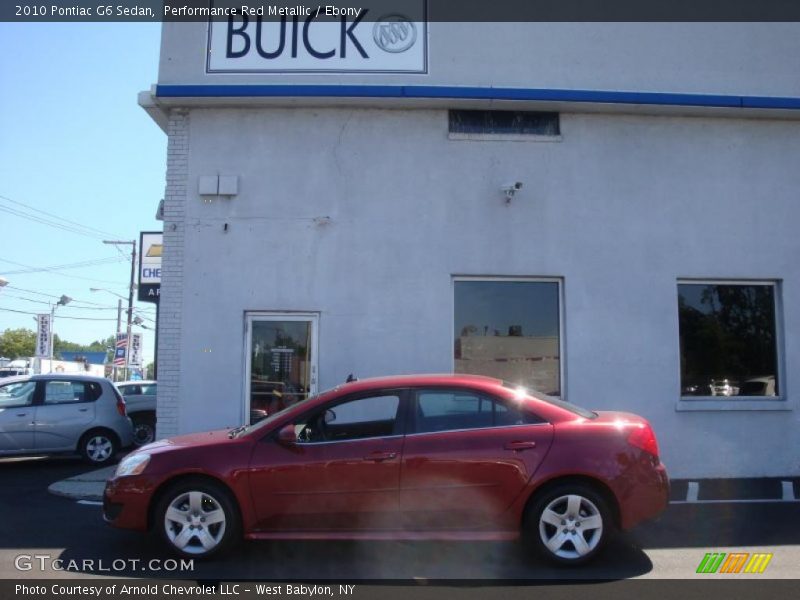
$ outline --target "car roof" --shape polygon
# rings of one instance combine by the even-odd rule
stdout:
[[[373,389],[378,387],[441,386],[466,386],[489,387],[502,386],[502,380],[491,377],[479,375],[447,373],[443,374],[424,374],[387,376],[362,379],[344,383],[336,387],[336,391],[345,391],[350,392]]]
[[[16,376],[4,377],[0,378],[0,385],[4,385],[8,383],[24,382],[30,380],[32,376],[30,375],[20,375]]]
[[[78,373],[50,373],[46,374],[38,374],[29,376],[30,379],[36,381],[54,379],[65,379],[63,378],[76,379],[87,381],[98,382],[109,381],[107,378],[103,377],[89,375]]]
[[[123,385],[148,385],[157,384],[157,380],[130,380],[126,381],[117,382],[114,384],[118,386]]]

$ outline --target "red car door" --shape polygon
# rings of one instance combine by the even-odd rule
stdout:
[[[513,525],[503,521],[504,514],[533,475],[549,449],[553,435],[553,427],[532,415],[503,402],[469,390],[422,389],[412,392],[410,423],[405,442],[401,472],[400,508],[406,528],[421,530],[444,529],[462,530],[483,529],[504,529]]]
[[[293,424],[298,438],[295,444],[280,443],[272,436],[257,443],[251,458],[250,473],[251,492],[260,531],[344,531],[389,529],[398,527],[399,477],[403,440],[404,393],[396,390],[380,390],[336,400],[301,417]]]

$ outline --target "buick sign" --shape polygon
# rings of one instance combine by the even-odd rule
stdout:
[[[314,73],[325,72],[348,73],[427,73],[427,23],[414,22],[402,14],[393,13],[374,18],[367,9],[362,9],[356,14],[344,14],[334,19],[319,18],[315,14],[272,17],[248,14],[229,15],[227,19],[210,21],[209,26],[206,72],[211,73]]]
[[[407,18],[401,15],[391,15],[380,19],[373,25],[373,37],[376,45],[386,52],[395,53],[405,52],[415,44],[417,36],[417,32],[416,25]]]

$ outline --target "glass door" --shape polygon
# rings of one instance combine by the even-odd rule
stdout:
[[[246,335],[246,413],[252,423],[317,393],[317,337],[318,315],[307,313],[248,313]]]

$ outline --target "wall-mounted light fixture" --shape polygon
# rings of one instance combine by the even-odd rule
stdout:
[[[523,183],[518,181],[512,183],[501,186],[501,191],[504,193],[505,197],[506,204],[510,204],[516,193],[523,188]]]

